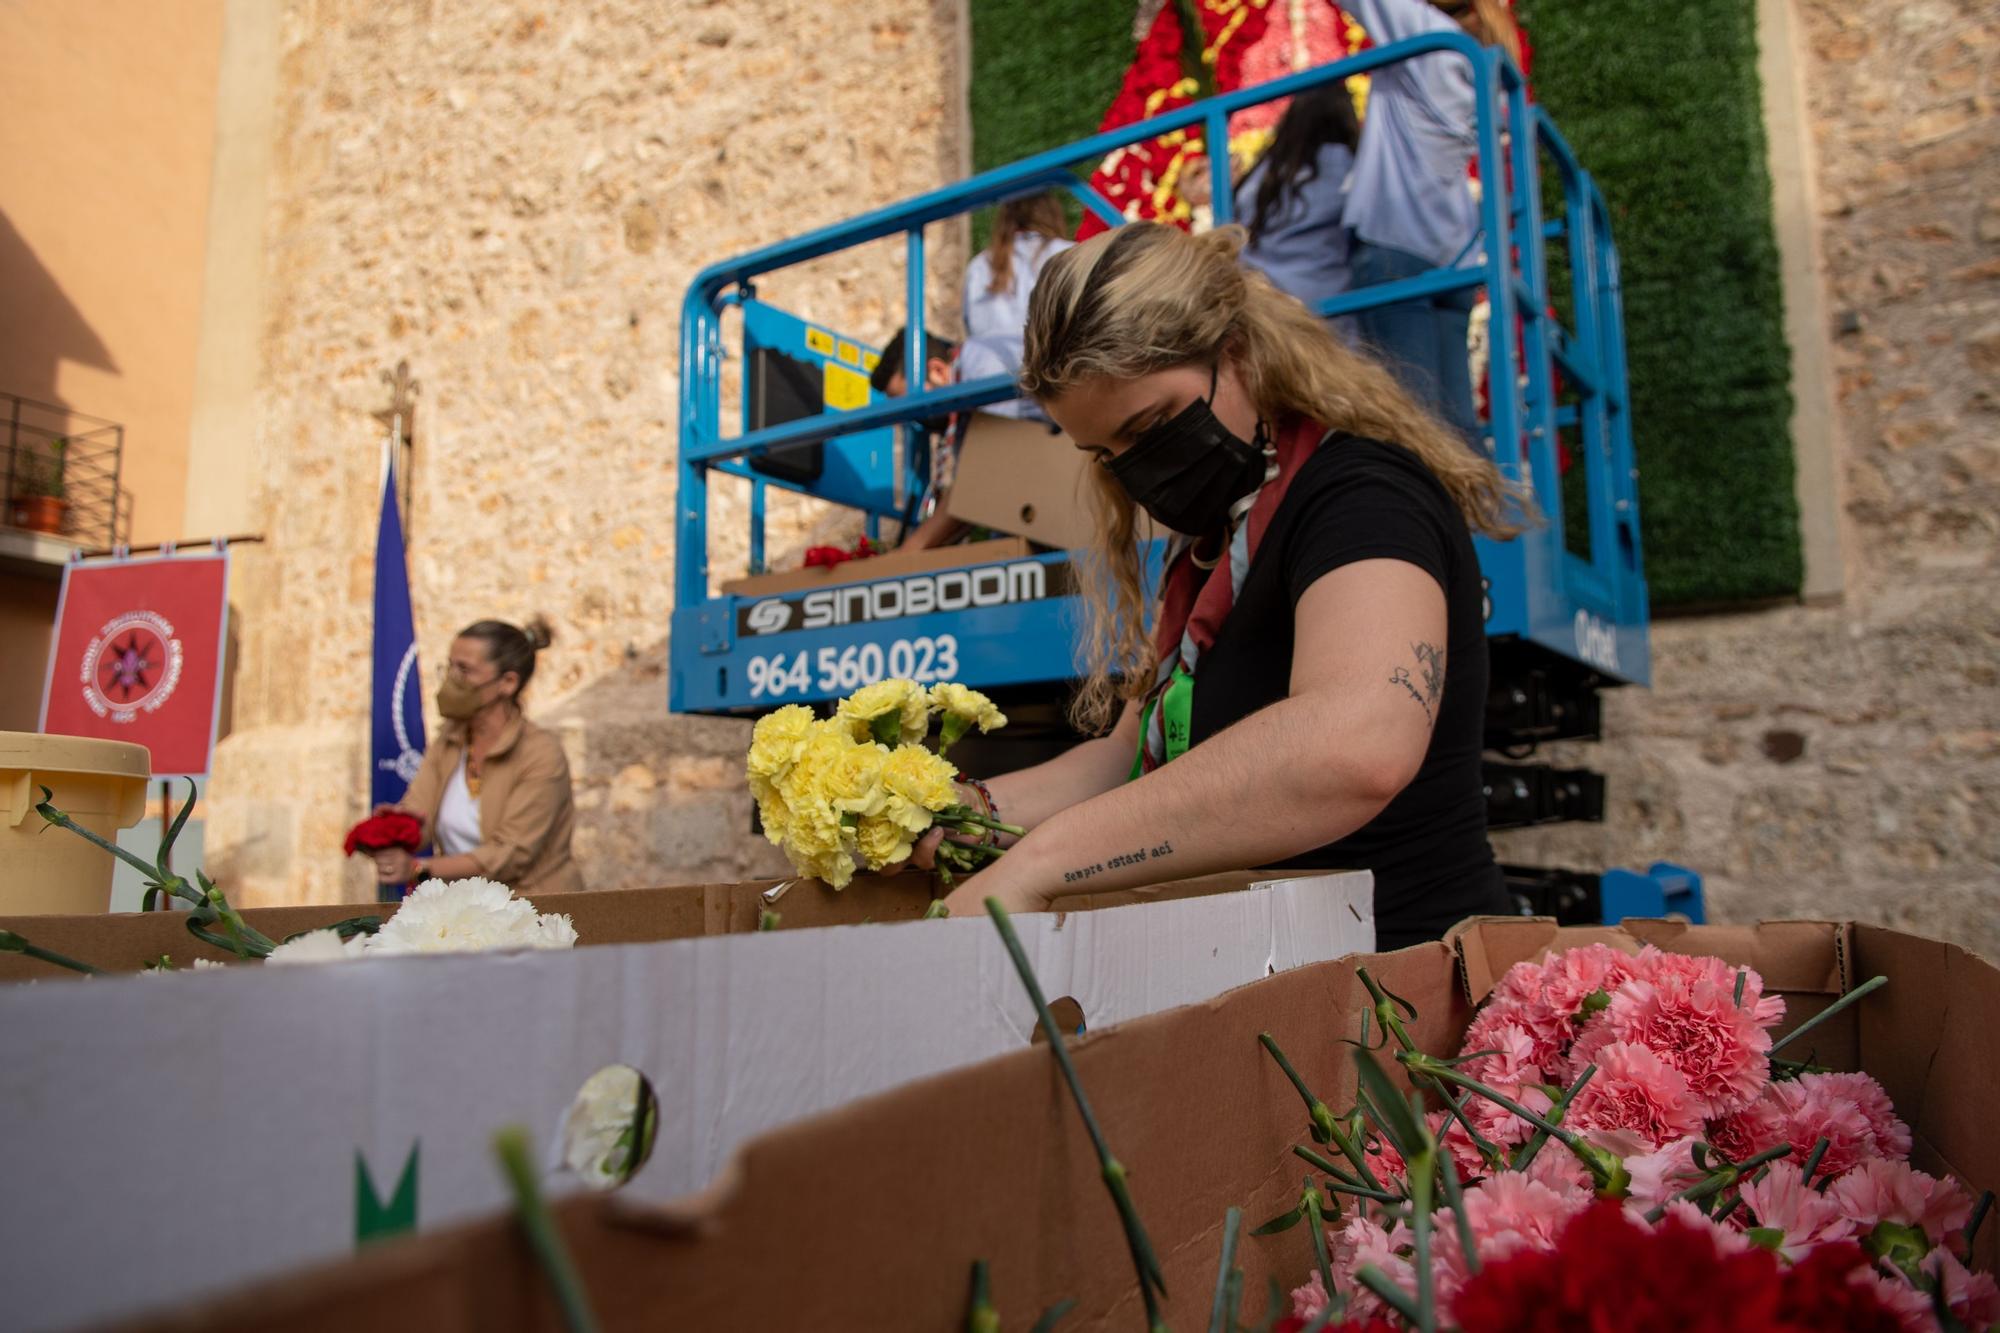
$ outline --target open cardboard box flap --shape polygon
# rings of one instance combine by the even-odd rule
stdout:
[[[765,880],[537,895],[532,900],[539,911],[569,914],[583,946],[626,944],[754,931],[765,904],[764,892],[785,881]],[[197,958],[230,963],[235,957],[188,934],[184,913],[164,912],[0,917],[0,929],[16,931],[37,945],[111,972],[134,972],[165,954],[183,968]],[[858,875],[845,891],[834,892],[811,880],[795,881],[775,905],[785,928],[895,922],[922,918],[931,898],[922,876]],[[1229,892],[1282,876],[1283,872],[1233,872],[1066,899],[1066,912]],[[336,904],[244,910],[245,921],[275,940],[363,915],[391,915],[396,904]],[[77,974],[20,955],[0,953],[0,982],[78,978]]]
[[[1142,1317],[1122,1236],[1084,1130],[1046,1053],[1031,1048],[869,1098],[745,1144],[717,1190],[666,1209],[624,1196],[569,1199],[558,1215],[604,1327],[948,1329],[963,1324],[970,1263],[986,1258],[1006,1327],[1026,1326],[1058,1298],[1080,1302],[1065,1328],[1129,1327]],[[1628,932],[1559,929],[1549,922],[1489,919],[1467,923],[1446,943],[1318,964],[1271,977],[1202,1003],[1098,1031],[1074,1045],[1076,1066],[1165,1267],[1168,1324],[1205,1327],[1225,1208],[1242,1207],[1246,1231],[1294,1203],[1303,1168],[1287,1151],[1305,1135],[1298,1097],[1256,1042],[1259,1031],[1273,1033],[1311,1086],[1339,1106],[1351,1095],[1349,1037],[1367,1003],[1358,965],[1418,1007],[1414,1035],[1427,1051],[1451,1051],[1473,1011],[1463,976],[1482,994],[1512,961],[1594,938],[1720,955],[1804,986],[1788,993],[1787,1029],[1845,985],[1844,954],[1856,979],[1885,973],[1891,984],[1833,1022],[1914,1129],[1920,1167],[1949,1167],[1974,1190],[2000,1183],[2000,1141],[1984,1124],[1995,1089],[1992,1034],[2000,1028],[2000,969],[1958,947],[1872,927],[1789,921],[1762,927],[1688,927],[1636,921]],[[545,1284],[511,1221],[499,1217],[393,1246],[141,1325],[161,1329],[233,1330],[280,1325],[305,1330],[477,1328],[492,1333],[559,1328]],[[1239,1242],[1249,1314],[1260,1318],[1267,1278],[1288,1291],[1311,1267],[1310,1239],[1297,1229]],[[1999,1228],[1986,1228],[1973,1262],[1993,1268]]]

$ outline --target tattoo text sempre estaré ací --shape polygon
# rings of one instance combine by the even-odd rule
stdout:
[[[1420,642],[1410,645],[1417,664],[1415,676],[1409,667],[1399,665],[1393,669],[1388,682],[1402,687],[1424,710],[1429,721],[1435,723],[1436,707],[1444,686],[1445,672],[1445,653],[1443,648],[1433,644]]]
[[[1168,857],[1174,853],[1169,841],[1159,845],[1113,856],[1102,862],[1065,871],[1063,877],[1065,883],[1076,883],[1112,870]]]

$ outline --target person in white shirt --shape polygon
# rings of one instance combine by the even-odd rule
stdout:
[[[1476,148],[1475,92],[1470,64],[1456,53],[1438,53],[1385,66],[1374,73],[1342,218],[1353,235],[1352,268],[1354,288],[1366,288],[1466,262],[1478,239],[1478,218],[1467,167]],[[1410,392],[1475,447],[1480,437],[1468,360],[1467,331],[1475,292],[1469,289],[1357,312],[1362,342],[1396,373]],[[1465,30],[1482,44],[1497,45],[1519,59],[1519,32],[1499,0],[1342,0],[1378,47],[1430,32]]]
[[[1052,192],[1005,201],[996,212],[989,244],[968,265],[963,288],[963,313],[968,339],[1007,338],[1019,346],[1026,325],[1029,300],[1043,267],[1058,254],[1071,247],[1068,222],[1060,198]]]

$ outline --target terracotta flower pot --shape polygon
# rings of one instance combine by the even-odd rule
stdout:
[[[13,499],[10,508],[10,521],[13,526],[33,531],[55,535],[61,533],[68,504],[65,499],[47,496],[20,496]]]

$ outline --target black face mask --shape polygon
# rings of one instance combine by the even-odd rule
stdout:
[[[1213,374],[1209,398],[1197,399],[1173,417],[1142,432],[1130,449],[1108,460],[1107,466],[1133,500],[1160,524],[1186,535],[1203,536],[1225,527],[1233,505],[1263,484],[1267,469],[1260,422],[1257,442],[1246,442],[1229,431],[1214,415],[1211,403],[1215,385]]]

